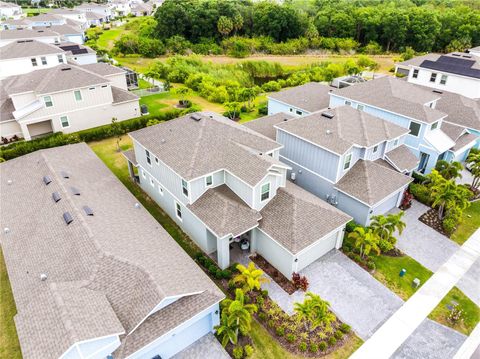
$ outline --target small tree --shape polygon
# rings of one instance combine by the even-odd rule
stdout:
[[[472,150],[467,158],[467,163],[469,164],[471,173],[472,173],[473,178],[472,183],[471,185],[473,189],[477,189],[480,185],[480,151],[478,150]]]
[[[248,107],[250,110],[251,106],[251,102],[255,97],[258,93],[256,89],[252,87],[250,88],[244,88],[240,90],[238,96],[241,101],[247,101],[248,103]]]
[[[217,23],[217,28],[220,34],[225,37],[229,35],[231,33],[234,28],[234,24],[231,19],[225,16],[220,16]],[[242,25],[243,27],[243,22]]]
[[[240,273],[234,277],[233,282],[241,285],[244,292],[247,293],[254,290],[261,290],[261,284],[269,282],[269,280],[264,277],[264,273],[261,269],[257,269],[254,263],[250,262],[246,268],[244,265],[238,264],[236,268]]]
[[[121,150],[120,146],[120,142],[122,138],[122,133],[123,135],[122,129],[119,123],[118,122],[117,118],[112,118],[111,125],[111,127],[112,135],[116,137],[116,148],[117,152],[120,152]]]
[[[294,303],[294,309],[297,315],[300,320],[304,321],[305,329],[310,332],[314,330],[320,326],[330,326],[331,323],[336,320],[335,315],[329,311],[329,305],[330,305],[327,301],[323,300],[317,295],[311,292],[307,292],[303,303]]]
[[[460,186],[455,184],[454,180],[447,180],[440,175],[437,170],[433,169],[431,173],[427,176],[430,181],[429,188],[433,202],[432,207],[438,208],[438,218],[443,221],[445,209],[449,210],[462,211],[469,206],[469,199],[472,193],[464,186]]]
[[[247,333],[251,328],[252,314],[258,311],[258,307],[254,304],[245,304],[245,297],[244,293],[241,289],[237,288],[235,292],[235,299],[233,300],[228,298],[222,301],[221,305],[222,307],[222,315],[227,315],[227,324],[231,327],[233,326],[237,336],[239,331],[242,333]]]
[[[179,102],[182,106],[185,102],[187,97],[190,93],[191,92],[189,88],[187,87],[180,87],[175,90],[175,93],[179,95],[180,99]]]
[[[240,30],[242,29],[244,24],[244,20],[241,14],[240,13],[236,13],[233,18],[232,20],[233,28],[235,34]]]
[[[387,216],[381,215],[373,216],[370,224],[370,228],[378,235],[379,239],[379,248],[384,252],[393,249],[396,243],[397,239],[394,234],[397,230],[401,236],[401,234],[406,225],[402,220],[404,214],[403,210],[396,214],[388,214]]]
[[[448,180],[452,179],[461,178],[462,178],[462,176],[460,172],[462,171],[463,167],[460,162],[455,162],[455,161],[450,163],[444,160],[439,160],[436,164],[435,168],[439,173],[441,176]]]
[[[379,255],[381,252],[379,248],[379,238],[378,234],[374,232],[371,228],[366,228],[358,226],[352,232],[348,234],[348,238],[355,239],[355,247],[359,248],[360,254],[363,257],[368,256],[372,249]]]
[[[229,324],[228,316],[223,312],[220,319],[220,324],[215,327],[217,334],[220,338],[223,348],[230,342],[234,345],[236,345],[238,341],[238,332],[235,324]]]
[[[228,102],[224,103],[225,108],[226,106],[227,112],[227,117],[233,120],[234,120],[239,117],[238,116],[240,112],[240,103],[235,101],[231,101],[233,102]]]

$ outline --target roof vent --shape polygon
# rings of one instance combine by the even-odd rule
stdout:
[[[10,229],[7,227],[4,228],[4,233],[7,234],[10,232]]]
[[[73,195],[80,196],[80,192],[76,187],[72,187],[70,188]]]
[[[63,215],[63,217],[67,225],[69,225],[73,220],[73,219],[72,215],[68,212],[64,212]]]
[[[88,216],[93,216],[94,214],[93,210],[88,206],[84,205],[86,206],[83,206],[83,209]]]
[[[326,118],[330,119],[334,118],[335,114],[334,113],[329,111],[324,111],[326,112],[322,112],[321,115],[322,116]]]
[[[329,135],[333,132],[331,130],[327,129],[326,132],[327,135]]]
[[[59,192],[53,192],[52,195],[53,200],[57,203],[57,202],[61,200],[61,196],[60,196]]]
[[[61,173],[62,177],[67,179],[70,178],[69,173],[65,171],[61,171]]]
[[[45,184],[46,185],[50,184],[52,181],[52,179],[47,175],[48,176],[44,176],[43,179],[43,180]]]
[[[12,180],[8,180],[7,183],[9,185],[10,185],[14,182]]]
[[[460,54],[453,53],[452,56],[460,57]]]
[[[167,141],[163,138],[161,140],[162,145],[163,144]]]
[[[141,207],[139,203],[137,203],[139,202],[135,203],[134,207],[135,205],[135,208],[140,209]]]
[[[40,276],[40,280],[42,281],[46,281],[48,277],[45,273],[41,273]]]
[[[197,114],[194,114],[190,116],[191,119],[198,122],[199,121],[203,118],[201,116]]]
[[[68,71],[72,69],[69,67],[65,67],[67,68],[62,68],[61,71]]]
[[[437,90],[433,90],[432,92],[440,94],[443,94],[443,91]]]

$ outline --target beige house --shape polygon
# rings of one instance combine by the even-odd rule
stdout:
[[[17,135],[27,140],[50,133],[57,132],[70,133],[111,123],[112,118],[116,118],[120,121],[140,116],[138,97],[128,92],[124,70],[102,63],[80,66],[63,64],[50,68],[34,71],[27,74],[9,77],[1,81],[0,98],[0,136],[7,138]]]

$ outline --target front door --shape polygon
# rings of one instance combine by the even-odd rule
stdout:
[[[420,162],[418,167],[418,171],[422,173],[424,173],[430,156],[429,154],[421,152],[420,155]]]

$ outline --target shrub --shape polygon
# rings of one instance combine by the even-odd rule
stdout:
[[[307,344],[306,342],[302,342],[298,345],[300,346],[298,347],[301,352],[305,352],[307,349]]]
[[[350,220],[352,221],[349,221],[346,225],[345,229],[347,233],[353,232],[356,227],[359,226],[354,220]]]
[[[343,332],[339,330],[337,330],[336,332],[335,330],[334,336],[337,340],[341,340],[343,337]]]
[[[222,279],[231,279],[232,275],[232,272],[230,270],[226,269],[224,270],[222,270],[221,275],[222,275]]]
[[[457,218],[448,216],[444,218],[442,222],[442,227],[447,234],[450,235],[454,232],[458,222]]]
[[[266,92],[276,92],[282,89],[278,82],[274,81],[270,81],[262,85],[262,90]]]
[[[342,323],[339,328],[344,334],[345,332],[345,334],[350,332],[351,328],[348,324],[344,323]]]
[[[263,306],[264,302],[264,298],[261,296],[257,296],[256,301],[257,305],[259,306]]]
[[[309,351],[312,353],[317,353],[319,349],[318,345],[315,343],[311,343],[309,347]]]
[[[278,327],[276,329],[276,333],[278,336],[283,337],[285,333],[285,330],[283,326]]]
[[[233,355],[234,359],[242,359],[244,354],[244,350],[242,346],[236,346],[233,350]]]
[[[250,345],[248,344],[244,346],[244,350],[246,357],[250,357],[253,353],[254,352],[254,348]]]
[[[412,195],[419,201],[424,204],[429,206],[433,203],[432,198],[431,198],[429,189],[426,186],[421,184],[411,183],[409,187],[409,190]]]
[[[337,340],[334,336],[333,336],[329,338],[328,341],[328,342],[330,346],[334,346],[336,344]]]
[[[263,290],[262,289],[261,294],[264,298],[268,296],[268,290]]]
[[[260,319],[263,323],[267,318],[267,317],[266,313],[262,312],[261,311],[258,315],[259,321]]]
[[[412,174],[412,178],[414,179],[414,183],[418,183],[421,184],[425,183],[428,179],[427,177],[420,173],[413,171]]]
[[[291,333],[290,333],[286,335],[286,339],[289,343],[293,343],[296,339],[295,335]]]
[[[261,115],[268,115],[268,107],[267,105],[263,105],[258,108],[258,114]]]
[[[215,275],[217,271],[217,267],[214,265],[212,265],[208,267],[208,270],[211,275]]]
[[[367,261],[366,265],[369,270],[374,270],[376,267],[375,263],[373,261],[369,260],[370,261]],[[393,246],[392,247],[393,249]]]
[[[218,269],[217,269],[215,273],[215,278],[219,280],[223,278],[222,274],[222,270]]]
[[[293,273],[292,276],[292,280],[293,284],[296,289],[299,289],[305,292],[308,290],[309,283],[307,278],[305,277],[307,276],[299,276],[301,275],[297,273]]]
[[[319,350],[323,352],[326,351],[327,347],[327,343],[323,341],[321,341],[320,343],[319,341],[318,348]]]
[[[268,327],[273,328],[275,327],[275,322],[273,320],[269,320],[267,323]]]

